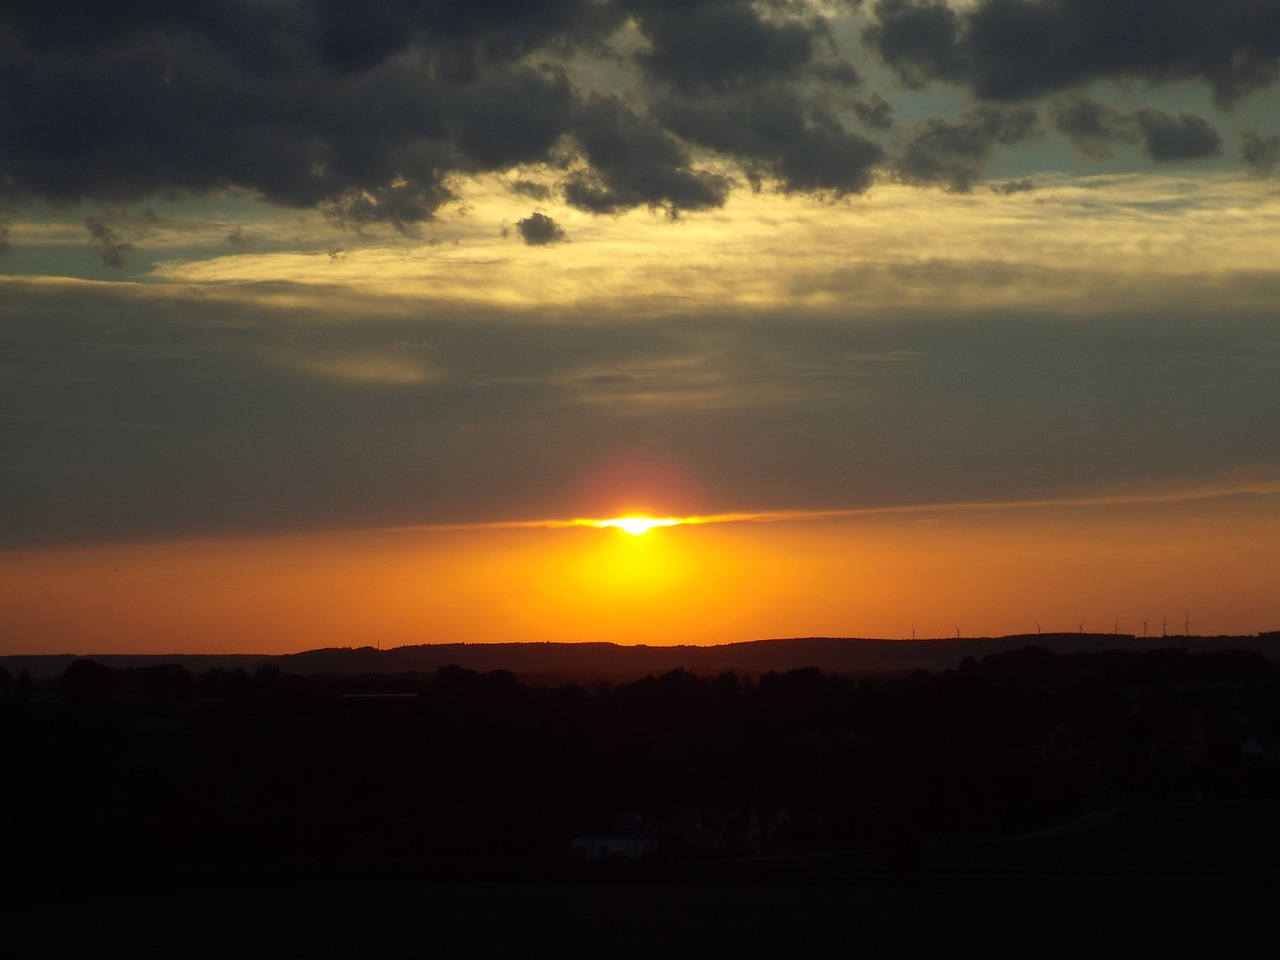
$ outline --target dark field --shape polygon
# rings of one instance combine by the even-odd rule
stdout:
[[[526,880],[282,882],[223,885],[93,896],[8,906],[2,911],[7,955],[110,954],[194,956],[261,955],[474,955],[641,954],[674,955],[731,950],[799,955],[867,952],[874,956],[966,956],[988,951],[1039,956],[1078,956],[1086,950],[1147,955],[1156,950],[1176,955],[1261,956],[1276,942],[1275,889],[1267,885],[1103,884],[988,884],[899,886],[668,880]]]
[[[539,952],[672,953],[870,949],[876,957],[1006,950],[1078,957],[1086,949],[1252,954],[1275,940],[1274,901],[1280,889],[1280,669],[1259,652],[1162,650],[1061,653],[1031,647],[964,661],[947,671],[858,677],[812,669],[704,677],[681,669],[627,683],[542,684],[454,667],[411,674],[290,674],[273,665],[192,673],[179,664],[116,669],[81,660],[45,681],[10,675],[0,695],[0,918],[4,955],[118,953],[183,955]]]

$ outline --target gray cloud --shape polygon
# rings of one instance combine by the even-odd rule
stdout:
[[[338,0],[306,0],[293,6],[296,26],[327,68],[342,75],[375,68],[402,51],[427,47],[436,75],[474,76],[487,64],[512,62],[556,40],[588,37],[613,29],[622,13],[615,5],[576,0],[370,0],[356,4]]]
[[[984,106],[967,111],[955,124],[937,118],[931,118],[916,125],[896,164],[896,173],[909,183],[943,183],[955,191],[968,191],[980,176],[982,165],[996,146],[1017,144],[1038,136],[1035,110],[1025,107],[1012,108]]]
[[[650,43],[632,58],[651,84],[689,90],[742,90],[820,76],[823,83],[856,84],[856,71],[815,41],[827,31],[822,19],[768,16],[747,0],[673,4],[648,0],[375,0],[357,5],[340,0],[214,0],[193,12],[142,2],[41,4],[19,0],[0,13],[0,114],[6,117],[7,134],[0,146],[0,193],[18,199],[132,201],[165,191],[200,193],[238,186],[280,205],[324,208],[339,221],[356,227],[382,221],[408,231],[454,199],[450,177],[540,163],[571,170],[561,185],[571,204],[601,213],[648,205],[676,212],[720,205],[728,183],[694,169],[680,144],[640,106],[595,98],[575,89],[556,62],[574,48],[600,53],[613,31],[630,16]],[[564,142],[580,145],[580,157],[564,157]]]
[[[1257,175],[1267,177],[1274,175],[1280,168],[1280,134],[1263,135],[1253,131],[1245,131],[1243,135],[1242,157],[1246,166]]]
[[[873,9],[875,18],[864,34],[868,43],[911,86],[938,79],[968,83],[983,98],[1008,101],[1040,96],[1100,80],[1139,80],[1153,82],[1200,80],[1208,84],[1219,102],[1226,105],[1274,81],[1280,69],[1280,6],[1253,0],[1013,0],[983,0],[960,12],[937,0],[880,0]]]
[[[1050,105],[1049,112],[1055,127],[1069,138],[1081,152],[1094,157],[1106,157],[1110,155],[1109,145],[1118,141],[1132,143],[1135,139],[1134,130],[1125,115],[1093,98],[1077,95],[1057,99]]]
[[[854,101],[853,106],[854,113],[862,123],[871,128],[880,131],[886,131],[892,128],[894,124],[894,108],[889,102],[879,95],[874,93],[869,96]]]
[[[876,19],[864,32],[864,39],[897,73],[902,82],[910,87],[918,88],[935,79],[958,80],[968,73],[963,50],[959,44],[960,16],[942,0],[879,0],[874,9]]]
[[[617,100],[598,98],[585,105],[575,123],[574,134],[591,168],[571,175],[565,182],[565,198],[574,206],[591,212],[610,213],[642,205],[666,208],[673,217],[683,210],[695,210],[722,205],[730,184],[722,177],[693,169],[689,157],[674,137],[653,120],[639,115]]]
[[[542,201],[549,199],[553,192],[547,185],[528,180],[521,179],[512,182],[512,189],[518,194]]]
[[[128,288],[9,284],[0,345],[7,415],[0,418],[0,447],[13,453],[0,473],[0,543],[18,544],[408,523],[574,516],[609,506],[586,501],[582,481],[620,458],[678,463],[697,492],[687,511],[868,506],[998,498],[1029,499],[1100,484],[1172,477],[1168,451],[1177,449],[1179,477],[1209,476],[1278,459],[1280,440],[1268,419],[1280,403],[1280,382],[1259,358],[1280,348],[1272,317],[1224,313],[1205,326],[1203,304],[1164,303],[1152,316],[1007,316],[938,309],[927,317],[806,318],[802,313],[654,318],[570,316],[544,326],[488,312],[405,318],[370,312],[349,324],[309,324],[310,308],[185,294],[143,297]],[[438,375],[408,382],[319,376],[291,361],[297,356],[397,358],[430,366]]]
[[[690,93],[756,86],[767,79],[795,76],[813,60],[815,35],[822,32],[821,20],[807,23],[765,21],[750,0],[706,0],[685,4],[647,0],[625,4],[636,12],[642,30],[650,40],[653,47],[639,58],[651,73]],[[856,82],[856,74],[844,73],[845,82]]]
[[[1036,183],[1031,178],[1020,178],[990,185],[990,189],[994,193],[1007,196],[1036,190]]]
[[[122,268],[125,264],[129,253],[134,249],[133,245],[125,240],[104,213],[85,218],[84,224],[89,234],[89,245],[107,267]]]
[[[1109,145],[1115,143],[1139,144],[1147,157],[1156,162],[1202,159],[1220,154],[1223,142],[1219,133],[1204,118],[1188,113],[1173,115],[1149,108],[1126,112],[1119,111],[1091,98],[1079,94],[1056,99],[1050,107],[1050,114],[1056,127],[1086,154],[1103,157],[1109,155]]]
[[[544,164],[561,182],[544,184],[580,208],[605,214],[645,205],[676,213],[723,204],[730,183],[697,168],[690,147],[715,150],[757,182],[771,180],[782,189],[839,196],[864,191],[885,163],[884,147],[873,138],[893,127],[894,108],[877,93],[854,94],[860,74],[823,16],[799,5],[731,0],[288,0],[210,0],[189,11],[143,0],[112,3],[14,1],[0,11],[0,199],[129,203],[166,192],[193,195],[240,188],[274,204],[323,210],[353,228],[382,222],[409,231],[457,199],[452,186],[462,176]],[[1280,54],[1280,9],[1254,0],[1179,0],[1174,15],[1164,0],[986,0],[959,11],[938,0],[880,0],[864,39],[911,86],[943,79],[968,84],[983,98],[1010,101],[1077,88],[1093,80],[1203,80],[1225,104],[1274,79]],[[1199,118],[1147,112],[1130,120],[1149,156],[1160,161],[1211,153],[1214,135]],[[975,174],[955,131],[937,128],[906,165],[908,179],[963,183]],[[601,98],[597,67],[622,58],[637,74],[636,94]],[[612,45],[625,25],[644,41],[624,51]]]
[[[479,169],[499,169],[522,163],[534,162],[547,157],[558,138],[570,130],[574,106],[574,98],[565,74],[557,69],[545,68],[539,71],[522,69],[491,76],[461,88],[449,104],[447,114],[456,150]]]
[[[516,228],[526,244],[537,246],[558,243],[567,239],[567,235],[563,228],[550,217],[539,212],[534,212],[527,217],[516,222]]]
[[[1221,153],[1223,139],[1210,124],[1199,116],[1184,112],[1174,116],[1152,109],[1146,108],[1135,111],[1134,116],[1142,143],[1144,153],[1152,160],[1158,162],[1199,159],[1215,156]]]
[[[661,120],[684,139],[742,159],[754,178],[774,180],[785,191],[808,191],[839,195],[864,192],[871,184],[874,170],[885,154],[878,145],[846,129],[833,115],[791,93],[771,92],[748,96],[688,98],[674,95],[657,105],[656,111]]]

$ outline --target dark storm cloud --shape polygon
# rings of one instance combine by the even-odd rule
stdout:
[[[961,192],[968,191],[980,176],[983,163],[997,146],[1018,144],[1038,136],[1035,110],[1024,107],[1013,108],[982,106],[966,112],[955,124],[936,118],[931,118],[917,125],[896,164],[896,173],[907,182],[945,184],[949,189]]]
[[[566,240],[567,236],[565,230],[550,217],[537,211],[529,216],[516,222],[517,230],[526,244],[535,246],[552,244]]]
[[[538,71],[525,69],[508,72],[461,88],[449,106],[448,119],[458,151],[480,169],[498,169],[545,158],[559,137],[570,129],[575,103],[568,81],[562,71],[550,69]]]
[[[25,47],[38,54],[77,59],[117,50],[142,38],[150,42],[166,35],[201,35],[238,54],[242,62],[268,71],[292,57],[301,34],[309,28],[302,4],[264,2],[260,0],[223,0],[217,3],[195,4],[169,4],[156,0],[121,0],[104,4],[93,0],[13,0],[7,4],[1,21]]]
[[[1101,157],[1109,156],[1109,146],[1114,143],[1139,144],[1147,157],[1156,162],[1202,159],[1220,154],[1223,142],[1219,133],[1204,118],[1188,113],[1173,115],[1147,108],[1126,112],[1119,111],[1091,98],[1075,95],[1056,99],[1049,110],[1056,127],[1085,154]]]
[[[902,82],[910,87],[919,87],[934,79],[959,79],[967,73],[963,51],[958,42],[960,27],[959,15],[941,0],[881,0],[874,8],[876,20],[864,31],[864,39],[897,73]]]
[[[729,179],[707,172],[695,148],[716,151],[758,183],[833,196],[863,192],[886,161],[882,145],[844,126],[856,123],[869,137],[893,127],[893,108],[878,94],[854,92],[860,77],[825,19],[798,4],[735,0],[220,0],[184,5],[148,0],[13,0],[0,11],[0,199],[131,203],[159,194],[197,195],[235,188],[282,206],[322,209],[349,226],[385,223],[409,231],[456,199],[452,185],[465,176],[543,164],[561,179],[545,185],[581,209],[608,214],[643,205],[675,212],[719,206],[728,196]],[[1280,6],[1249,0],[1045,0],[986,0],[962,12],[928,0],[881,0],[865,39],[910,84],[942,79],[970,83],[981,96],[1008,101],[1104,78],[1204,79],[1225,102],[1273,78],[1280,46]],[[908,180],[966,185],[991,146],[1014,142],[1003,134],[992,137],[963,120],[921,131],[898,172]],[[1217,136],[1197,118],[1148,112],[1130,121],[1150,157],[1160,160],[1208,155]],[[620,57],[639,72],[638,92],[629,98],[600,95],[601,74],[575,54],[600,66]],[[625,52],[609,43],[624,26],[644,42]]]
[[[599,32],[617,23],[621,14],[613,5],[584,0],[366,0],[356,3],[345,0],[221,0],[198,4],[169,4],[159,0],[118,0],[109,4],[92,0],[14,0],[6,5],[4,20],[26,47],[41,53],[78,56],[111,50],[139,37],[201,36],[261,73],[281,69],[301,58],[317,58],[333,73],[350,73],[371,69],[429,36],[436,69],[467,72],[483,62],[512,61],[558,37]]]
[[[810,64],[814,56],[815,35],[822,32],[820,21],[804,24],[796,22],[775,23],[763,20],[750,0],[706,0],[683,3],[639,0],[628,4],[636,13],[640,27],[652,44],[651,50],[641,55],[641,61],[651,73],[690,93],[746,86],[756,86],[769,78],[794,76]],[[844,78],[856,84],[856,72]]]
[[[1280,171],[1280,135],[1262,135],[1254,131],[1244,131],[1243,138],[1242,157],[1246,166],[1253,172],[1260,176],[1269,177]]]
[[[1134,132],[1125,115],[1095,99],[1082,96],[1071,96],[1057,99],[1050,106],[1049,112],[1055,127],[1070,139],[1081,152],[1096,157],[1105,157],[1110,155],[1109,145],[1118,141],[1130,143],[1134,141]]]
[[[1280,68],[1280,5],[1264,0],[982,0],[969,10],[955,11],[939,0],[882,0],[873,7],[874,21],[866,30],[865,39],[909,86],[939,79],[966,82],[983,98],[1016,101],[1100,80],[1139,80],[1154,82],[1193,79],[1209,84],[1220,104],[1230,103],[1274,81]]]
[[[188,6],[138,0],[107,4],[76,0],[47,3],[18,0],[0,12],[0,113],[7,131],[0,143],[0,193],[15,198],[127,202],[164,192],[196,194],[236,187],[281,205],[322,208],[349,226],[383,222],[409,230],[455,198],[449,185],[455,176],[541,163],[569,171],[560,186],[571,204],[601,213],[648,205],[676,213],[724,203],[728,182],[698,169],[676,138],[640,105],[601,98],[576,90],[556,62],[575,48],[601,54],[608,36],[630,17],[649,44],[631,57],[653,90],[740,93],[810,81],[846,87],[857,83],[857,70],[834,54],[822,19],[799,19],[783,7],[768,15],[746,0],[669,3],[658,0],[328,0],[225,0]],[[789,153],[773,142],[763,156],[791,189],[861,189],[877,149],[827,121],[807,120],[803,141]],[[886,123],[888,105],[869,99],[865,119],[872,127]],[[564,155],[566,142],[581,148],[577,157]]]
[[[1137,126],[1144,150],[1148,157],[1157,162],[1198,159],[1215,156],[1221,153],[1222,138],[1214,128],[1201,117],[1185,112],[1174,116],[1152,109],[1142,109],[1134,112],[1134,120]]]
[[[787,92],[768,92],[748,96],[687,98],[676,95],[657,105],[657,114],[670,128],[686,140],[742,159],[754,180],[769,178],[785,191],[806,191],[837,195],[862,193],[871,185],[874,169],[883,157],[883,150],[876,144],[848,130],[831,114]]]
[[[599,98],[583,106],[575,124],[574,135],[590,167],[568,177],[564,187],[565,199],[577,208],[598,213],[612,213],[638,206],[665,207],[673,217],[683,210],[694,210],[723,205],[730,184],[724,178],[693,169],[688,154],[671,134],[650,118],[639,115],[617,100]]]
[[[62,200],[92,199],[131,200],[163,190],[202,192],[234,185],[250,188],[272,202],[308,207],[389,186],[397,177],[426,199],[440,196],[440,177],[450,158],[437,91],[425,90],[418,75],[394,67],[344,84],[312,65],[256,77],[204,38],[176,37],[163,43],[135,41],[99,56],[41,60],[26,53],[0,55],[0,97],[13,134],[0,143],[0,163],[6,193]]]

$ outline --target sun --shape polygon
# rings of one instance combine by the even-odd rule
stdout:
[[[601,528],[617,528],[633,536],[640,536],[657,527],[668,527],[677,525],[681,522],[674,518],[654,518],[642,516],[627,516],[598,521],[597,526]]]

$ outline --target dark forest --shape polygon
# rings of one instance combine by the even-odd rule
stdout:
[[[701,675],[681,669],[628,682],[533,684],[502,670],[480,672],[449,665],[431,673],[301,675],[267,662],[256,669],[190,671],[178,663],[116,669],[76,659],[58,677],[0,674],[0,741],[3,880],[12,901],[46,903],[130,885],[144,890],[178,876],[201,891],[261,882],[475,882],[825,886],[896,888],[1006,884],[1273,884],[1280,872],[1280,668],[1257,651],[1190,653],[1183,649],[1064,653],[1028,646],[939,671],[855,677],[808,668],[751,675]]]

